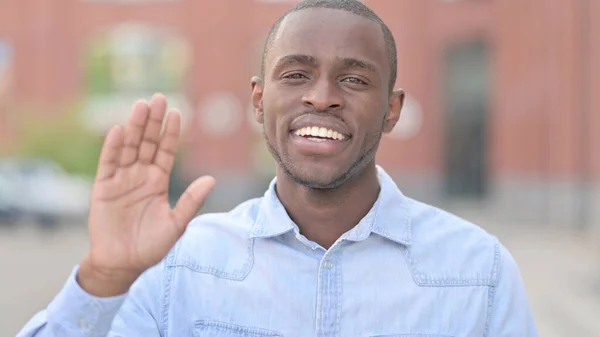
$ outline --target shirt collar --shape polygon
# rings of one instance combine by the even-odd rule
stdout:
[[[406,245],[412,244],[411,229],[411,221],[409,213],[409,201],[401,192],[391,177],[381,167],[377,166],[378,175],[381,187],[378,198],[368,214],[351,230],[345,234],[345,239],[353,241],[361,241],[366,239],[372,232],[395,242]],[[290,219],[283,205],[278,198],[275,190],[276,178],[274,178],[265,193],[256,218],[251,234],[253,238],[278,236],[298,228],[296,224]]]
[[[271,181],[267,190],[264,195],[256,217],[256,220],[252,229],[251,234],[251,238],[264,238],[278,236],[296,228],[297,228],[296,224],[292,221],[278,197],[275,189],[277,178],[275,177]]]
[[[404,196],[394,181],[382,168],[377,166],[381,187],[380,195],[374,207],[375,211],[372,232],[387,238],[401,244],[408,245],[412,245],[412,230],[410,212],[410,200]]]

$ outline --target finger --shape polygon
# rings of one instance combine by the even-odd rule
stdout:
[[[165,129],[161,137],[157,153],[155,157],[154,163],[164,171],[165,173],[170,174],[172,168],[174,163],[177,148],[181,129],[181,118],[179,112],[173,108],[168,114]]]
[[[120,164],[123,166],[131,165],[138,157],[139,148],[149,113],[149,109],[148,104],[144,101],[141,100],[136,102],[133,108],[133,111],[125,127],[124,147],[120,159]]]
[[[119,160],[123,145],[123,131],[121,126],[114,126],[109,131],[106,137],[100,154],[96,178],[99,181],[111,178],[115,173],[119,164]]]
[[[175,224],[181,229],[183,230],[191,220],[192,218],[205,201],[208,195],[212,190],[216,183],[214,178],[210,176],[203,176],[192,183],[183,194],[178,201],[172,213]]]
[[[167,106],[166,98],[161,94],[155,94],[152,99],[150,105],[150,111],[148,120],[146,124],[139,152],[139,161],[146,164],[151,163],[155,156],[158,147],[161,130]]]

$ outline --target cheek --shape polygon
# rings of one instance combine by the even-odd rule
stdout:
[[[274,135],[275,127],[274,121],[271,119],[269,114],[265,112],[264,117],[263,128],[265,133],[270,136],[272,136]]]
[[[366,106],[360,111],[364,111],[357,119],[358,126],[362,133],[367,133],[382,132],[383,129],[386,123],[387,118],[388,110],[387,106],[377,105],[373,105]]]
[[[263,125],[263,129],[267,136],[273,141],[278,137],[278,131],[280,127],[280,122],[274,108],[265,106],[263,110],[263,118],[264,120]]]
[[[288,129],[287,120],[285,117],[285,111],[288,111],[282,99],[267,99],[265,98],[263,102],[263,113],[264,123],[263,123],[265,131],[269,136],[274,137],[280,138],[282,133]]]

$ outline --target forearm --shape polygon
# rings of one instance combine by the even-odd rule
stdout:
[[[111,297],[96,297],[84,291],[75,280],[79,268],[75,268],[61,291],[52,301],[47,308],[33,317],[19,333],[17,337],[50,337],[107,336],[111,328],[114,319],[126,298],[127,294]]]

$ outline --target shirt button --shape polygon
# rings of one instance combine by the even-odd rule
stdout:
[[[89,325],[86,319],[84,318],[79,318],[78,323],[79,328],[83,330],[87,330],[89,329]]]
[[[324,265],[326,267],[324,268],[331,269],[332,269],[334,265],[331,261],[327,260],[329,261],[326,261]]]

